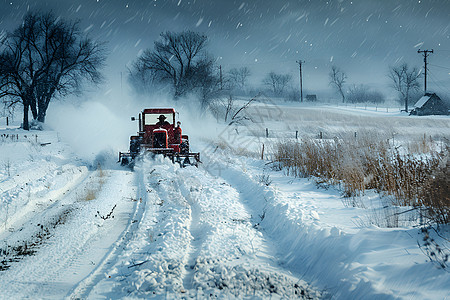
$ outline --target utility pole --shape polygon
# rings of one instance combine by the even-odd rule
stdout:
[[[295,61],[299,64],[300,80],[300,88],[301,98],[301,102],[303,102],[303,98],[302,83],[302,64],[306,62],[305,61],[299,60],[297,61]]]
[[[427,58],[429,55],[429,53],[433,53],[433,49],[429,50],[420,50],[419,48],[418,53],[423,53],[424,59],[424,91],[426,94],[427,90]]]

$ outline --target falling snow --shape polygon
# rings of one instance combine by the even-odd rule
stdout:
[[[208,36],[208,51],[224,72],[237,67],[249,67],[253,81],[259,83],[271,71],[288,74],[296,79],[298,75],[298,61],[304,61],[303,86],[315,93],[330,89],[328,74],[334,64],[346,72],[348,84],[363,84],[392,92],[387,76],[389,67],[404,63],[423,71],[423,56],[417,50],[434,49],[428,58],[429,87],[436,92],[450,96],[450,0],[397,0],[385,1],[363,0],[354,1],[344,0],[317,1],[309,0],[284,1],[264,0],[245,1],[173,0],[124,1],[120,0],[81,0],[77,1],[45,0],[33,0],[21,1],[3,0],[0,12],[0,43],[18,26],[26,12],[51,11],[62,18],[79,21],[79,28],[91,38],[104,42],[108,57],[105,73],[107,86],[105,95],[122,95],[122,75],[127,73],[134,60],[152,47],[162,32],[192,30]],[[330,217],[316,212],[308,205],[302,209],[312,216],[308,228],[316,238],[309,241],[319,249],[328,251],[330,257],[337,255],[342,258],[331,260],[337,272],[344,267],[347,271],[362,274],[357,285],[359,289],[347,288],[359,296],[367,291],[366,276],[376,283],[369,289],[375,299],[377,283],[391,285],[394,294],[396,282],[376,278],[374,269],[367,264],[357,264],[324,243],[326,237],[335,238],[341,234],[335,227],[327,233],[318,225],[321,218]],[[236,181],[233,187],[208,175],[203,176],[212,182],[204,192],[227,190],[238,202],[248,186],[256,186],[256,162],[249,160],[242,163],[246,171],[242,172],[229,167],[227,181]],[[69,179],[78,180],[78,176],[87,176],[89,170],[70,159]],[[185,182],[175,181],[160,182],[152,179],[149,167],[145,183],[159,188],[161,194],[175,182],[187,186]],[[364,259],[370,256],[373,248],[357,244],[361,241],[357,235],[355,241],[342,237],[347,248],[363,249]],[[290,205],[277,205],[273,200],[262,204],[278,214],[290,215]],[[50,146],[41,150],[45,153],[54,147],[61,147],[58,155],[67,155],[72,150],[63,145],[55,134]],[[133,284],[133,278],[146,278],[148,274],[135,274],[122,284],[121,296],[126,297],[129,284]],[[157,170],[169,176],[188,171],[167,169],[162,161]],[[417,271],[414,275],[406,274],[422,281],[422,274],[408,252],[411,267]],[[125,255],[146,255],[138,245],[133,245]],[[332,288],[343,288],[336,281],[340,278],[332,275],[329,280]],[[116,172],[117,183],[126,181],[127,172]],[[441,280],[438,296],[444,296],[447,281]],[[62,159],[46,160],[42,163],[49,166],[49,170]],[[291,223],[289,217],[286,222],[295,234],[299,223]],[[117,277],[98,278],[113,286]],[[27,296],[32,294],[34,285],[25,282]],[[55,168],[46,179],[50,181],[60,173]],[[41,274],[47,272],[35,261],[33,267]],[[317,193],[315,185],[309,190],[310,182],[305,181],[307,192]],[[315,264],[323,270],[328,267],[326,260]],[[384,262],[376,267],[391,275]],[[118,260],[116,270],[130,269]],[[123,187],[114,183],[110,183],[111,192]],[[277,219],[272,214],[274,229],[280,230]],[[4,285],[10,290],[19,289],[13,284]],[[399,247],[399,257],[408,249]],[[91,153],[93,143],[83,149]],[[222,272],[241,270],[235,266]],[[414,297],[403,289],[403,297]],[[26,146],[20,149],[26,160]],[[350,109],[349,120],[357,114]],[[37,182],[38,187],[47,188],[43,182]],[[306,243],[305,250],[313,254],[314,248],[309,249]],[[192,206],[198,211],[211,209]],[[111,201],[111,197],[106,193],[104,201]],[[150,215],[144,216],[148,222],[153,222]],[[237,160],[230,154],[226,161]],[[231,225],[216,224],[234,230]],[[199,176],[196,171],[186,178]],[[74,245],[69,248],[75,250],[76,243],[67,238]],[[65,272],[75,278],[83,276]],[[92,225],[89,230],[102,230]],[[216,270],[218,279],[224,274]],[[365,110],[358,119],[368,115]],[[203,190],[203,186],[197,185],[198,192]],[[25,191],[20,191],[26,203]],[[60,290],[65,288],[63,283],[59,283]],[[431,291],[420,289],[425,295]],[[253,226],[247,226],[250,231],[255,231]],[[345,285],[354,285],[348,279]],[[133,205],[124,201],[120,205]],[[48,255],[54,260],[59,256]],[[283,185],[292,187],[292,182]],[[289,281],[280,276],[280,281]],[[174,208],[185,208],[184,204]],[[145,230],[142,235],[151,234]],[[131,187],[123,185],[124,190]]]
[[[369,84],[389,89],[386,74],[389,66],[404,62],[423,69],[423,59],[417,52],[418,48],[435,50],[429,59],[430,86],[435,87],[437,91],[449,93],[450,78],[448,74],[450,67],[450,26],[448,21],[450,13],[450,4],[449,0],[421,1],[398,0],[383,2],[367,0],[353,1],[344,0],[334,1],[271,1],[267,0],[249,1],[170,0],[166,1],[125,1],[81,0],[74,4],[68,1],[46,0],[5,1],[0,14],[1,31],[9,31],[19,24],[22,17],[27,11],[50,9],[57,14],[70,19],[80,19],[81,27],[92,37],[105,41],[110,52],[109,61],[110,67],[124,72],[140,50],[148,49],[163,31],[195,30],[206,34],[209,39],[208,47],[211,55],[224,58],[220,61],[225,70],[241,64],[251,69],[254,82],[259,81],[270,71],[282,72],[297,76],[296,60],[301,59],[312,64],[305,64],[305,84],[308,88],[318,90],[329,89],[327,76],[332,63],[346,70],[349,82]]]

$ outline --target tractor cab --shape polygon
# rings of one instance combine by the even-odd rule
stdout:
[[[164,151],[172,149],[175,152],[180,152],[181,144],[183,143],[181,131],[181,127],[175,125],[175,119],[176,113],[174,109],[145,109],[140,115],[140,128],[141,136],[143,133],[143,141],[144,147],[155,150],[152,151]]]

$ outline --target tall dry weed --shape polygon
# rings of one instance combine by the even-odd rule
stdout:
[[[332,184],[340,184],[346,197],[355,197],[359,196],[369,189],[374,189],[380,193],[394,196],[396,201],[395,205],[406,206],[422,206],[427,208],[432,218],[439,223],[449,223],[449,195],[448,175],[449,163],[443,164],[443,160],[449,148],[443,153],[433,152],[431,146],[423,144],[420,150],[427,151],[420,154],[401,153],[382,136],[373,136],[369,133],[352,138],[338,138],[326,140],[307,139],[300,142],[280,142],[275,146],[274,159],[286,170],[287,174],[299,177],[307,177],[311,176],[319,178],[324,182]]]
[[[431,176],[427,176],[419,190],[419,204],[426,207],[429,215],[432,220],[439,224],[446,224],[450,223],[450,164],[448,148],[446,154],[437,168],[432,171]]]

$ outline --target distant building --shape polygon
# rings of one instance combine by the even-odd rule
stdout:
[[[423,116],[424,115],[449,115],[449,106],[438,96],[434,93],[427,93],[419,99],[414,106],[414,107],[410,114],[413,115]]]
[[[316,102],[317,100],[317,96],[314,94],[310,94],[306,95],[306,101],[312,102]]]

